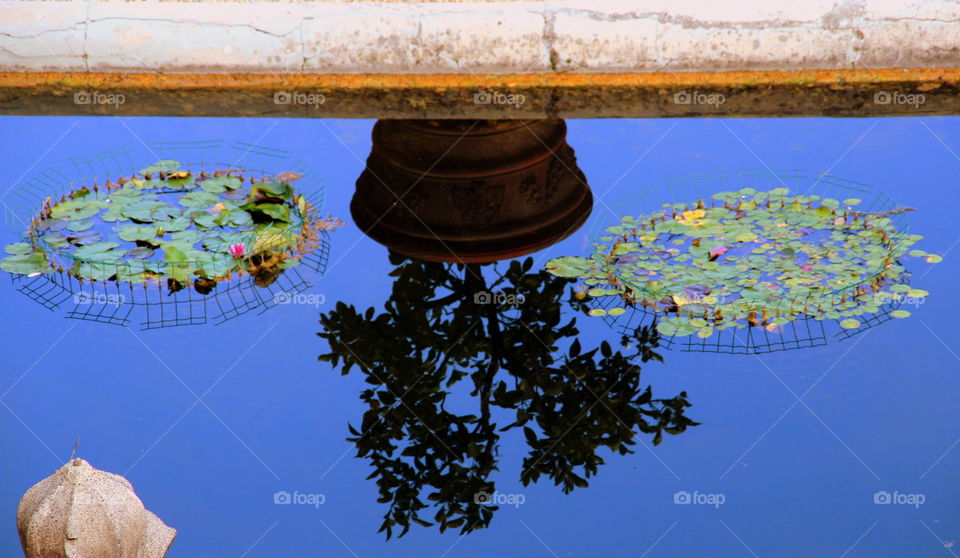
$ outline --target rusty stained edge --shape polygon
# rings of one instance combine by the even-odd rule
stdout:
[[[892,69],[631,73],[472,74],[211,74],[0,72],[0,115],[215,116],[359,118],[454,118],[515,119],[557,117],[841,116],[934,115],[960,114],[960,68]]]

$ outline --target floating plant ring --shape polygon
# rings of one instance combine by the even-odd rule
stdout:
[[[582,278],[585,287],[576,297],[605,300],[590,311],[593,316],[619,316],[636,307],[656,315],[658,332],[669,337],[695,336],[707,340],[722,330],[756,328],[775,334],[798,319],[837,320],[841,328],[853,330],[891,302],[927,297],[928,292],[908,286],[907,273],[900,260],[905,255],[924,258],[929,263],[940,262],[941,256],[910,248],[923,237],[899,232],[891,217],[912,210],[902,207],[876,212],[857,211],[861,199],[851,198],[840,200],[812,195],[792,195],[786,187],[759,192],[749,187],[733,192],[721,192],[691,203],[665,204],[660,211],[635,217],[623,217],[617,225],[607,228],[590,258],[570,256],[552,259],[546,266],[553,275]],[[893,318],[909,317],[908,310],[889,310]]]
[[[202,297],[242,280],[258,287],[270,287],[284,272],[298,266],[321,246],[322,236],[343,224],[338,219],[320,217],[312,203],[291,184],[303,176],[290,172],[256,178],[242,169],[221,169],[211,172],[185,170],[178,161],[164,159],[136,173],[99,186],[74,188],[55,202],[48,197],[30,223],[25,240],[6,246],[7,257],[0,261],[0,269],[19,276],[36,277],[59,275],[84,285],[118,284],[165,290],[168,296],[188,289]]]

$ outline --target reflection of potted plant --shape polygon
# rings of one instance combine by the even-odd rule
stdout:
[[[398,253],[429,261],[484,263],[528,254],[559,241],[575,231],[589,217],[593,199],[583,173],[578,169],[573,151],[566,142],[566,126],[562,120],[511,121],[413,120],[379,120],[373,129],[373,145],[366,168],[358,180],[351,208],[354,220],[367,235]]]
[[[342,302],[320,317],[324,330],[318,335],[329,343],[330,351],[319,358],[347,373],[356,366],[370,387],[359,395],[368,407],[358,428],[349,427],[359,456],[368,459],[379,488],[380,502],[390,505],[380,530],[391,536],[395,527],[404,535],[413,523],[468,532],[488,526],[496,508],[487,496],[497,493],[491,475],[498,469],[500,433],[515,429],[522,432],[530,453],[523,460],[521,481],[526,485],[546,475],[566,492],[585,486],[605,460],[598,452],[602,445],[619,455],[631,453],[638,432],[652,435],[657,445],[665,433],[678,434],[695,423],[684,415],[688,403],[684,391],[672,399],[654,399],[650,387],[641,387],[640,363],[663,359],[655,352],[658,337],[650,327],[639,331],[626,352],[616,351],[606,342],[595,348],[581,347],[575,320],[562,317],[562,297],[572,280],[532,271],[532,259],[511,262],[505,270],[492,266],[428,263],[392,254],[394,285],[381,314],[370,308],[362,312]],[[462,388],[462,380],[476,401],[476,412],[460,414],[446,405],[451,392]],[[429,506],[436,508],[431,517],[424,517]]]

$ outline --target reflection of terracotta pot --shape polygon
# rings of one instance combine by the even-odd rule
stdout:
[[[490,262],[530,254],[570,235],[585,222],[592,208],[592,195],[582,172],[578,169],[572,148],[565,142],[566,126],[562,120],[511,121],[465,121],[379,120],[374,127],[372,151],[357,184],[351,207],[353,219],[367,235],[398,253],[428,261],[478,263]]]

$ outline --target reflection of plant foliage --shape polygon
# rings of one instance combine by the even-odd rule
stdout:
[[[608,343],[586,351],[579,342],[575,318],[562,324],[560,299],[571,280],[553,277],[544,272],[529,273],[533,261],[513,262],[488,285],[480,265],[458,266],[410,261],[393,255],[395,283],[382,314],[371,308],[362,313],[341,302],[321,319],[324,337],[332,351],[319,358],[342,368],[343,375],[356,365],[372,387],[360,393],[368,407],[359,429],[350,428],[359,456],[370,460],[383,502],[390,505],[380,530],[390,536],[397,525],[406,533],[412,522],[430,526],[419,514],[432,502],[437,509],[433,519],[441,530],[458,527],[463,534],[488,525],[496,508],[477,501],[478,495],[496,491],[489,475],[497,469],[500,432],[521,428],[530,448],[520,476],[525,485],[546,475],[566,492],[584,486],[604,461],[596,452],[601,445],[619,454],[631,453],[636,430],[654,435],[653,443],[658,445],[664,432],[676,435],[695,423],[685,417],[686,393],[669,400],[653,399],[650,388],[640,388],[640,366],[633,361],[659,360],[656,335],[648,329],[638,333],[635,355],[614,352]],[[473,396],[478,400],[478,413],[461,415],[447,408],[451,387],[469,377]],[[498,429],[494,409],[510,410],[510,423]],[[490,298],[495,289],[503,296]],[[522,301],[517,307],[506,303]]]
[[[192,280],[200,292],[234,273],[268,275],[297,265],[302,256],[316,248],[318,231],[337,227],[338,221],[325,222],[311,215],[312,208],[302,195],[296,196],[290,183],[301,176],[290,172],[262,180],[242,176],[240,169],[219,170],[212,174],[181,170],[178,161],[159,161],[136,175],[103,185],[74,190],[54,204],[49,198],[28,231],[28,241],[6,247],[9,257],[0,262],[0,270],[27,275],[66,271],[77,278],[90,281],[113,280],[136,283],[151,280],[166,280],[173,291]]]
[[[904,284],[907,275],[898,258],[906,254],[924,258],[932,264],[941,261],[941,256],[909,248],[923,237],[899,233],[890,216],[911,210],[907,207],[871,214],[850,209],[860,203],[859,199],[836,200],[817,196],[790,195],[785,187],[761,193],[749,188],[715,194],[709,204],[701,200],[691,204],[665,204],[662,211],[636,218],[626,217],[595,245],[592,258],[564,257],[548,261],[547,270],[557,276],[582,278],[588,289],[578,297],[619,297],[626,306],[642,305],[662,314],[657,330],[666,335],[710,337],[717,330],[758,326],[778,334],[784,325],[801,316],[840,320],[841,327],[853,329],[861,326],[857,316],[877,313],[884,302],[907,297],[924,297],[927,293]],[[627,309],[617,304],[611,309],[594,308],[591,315],[622,315]],[[890,314],[894,317],[908,317],[909,313],[900,309]]]

